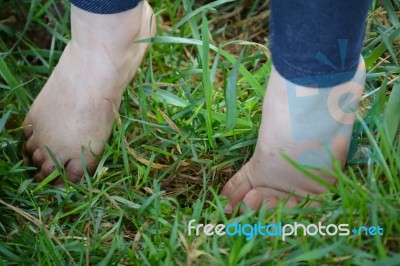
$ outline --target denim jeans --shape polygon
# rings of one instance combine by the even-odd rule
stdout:
[[[99,14],[112,14],[122,12],[133,8],[136,7],[140,0],[111,0],[113,1],[105,0],[70,0],[71,3],[80,8],[86,11]]]
[[[280,74],[291,82],[304,86],[309,86],[321,88],[326,87],[331,87],[350,80],[355,74],[359,63],[361,50],[365,33],[365,22],[372,0],[271,0],[270,34],[270,47],[274,66]]]
[[[275,67],[282,76],[294,83],[305,86],[311,86],[319,88],[330,87],[350,80],[354,75],[359,62],[361,49],[365,32],[365,20],[372,0],[271,0],[270,33],[272,59]],[[106,14],[118,13],[135,7],[141,0],[70,0],[73,4],[80,8],[93,13]]]

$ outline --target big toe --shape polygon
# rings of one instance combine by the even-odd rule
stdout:
[[[231,213],[233,208],[243,200],[249,191],[253,188],[250,182],[247,169],[249,164],[247,164],[227,182],[222,190],[221,195],[227,197],[230,203],[224,208],[227,213]]]

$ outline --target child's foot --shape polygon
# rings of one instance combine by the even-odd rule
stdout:
[[[133,44],[134,41],[152,37],[155,33],[155,21],[151,7],[143,0],[136,8],[121,13],[109,15],[102,15],[90,13],[73,6],[71,8],[71,25],[72,39],[67,45],[58,64],[42,90],[34,102],[23,124],[25,134],[27,138],[26,149],[31,156],[34,164],[40,170],[36,176],[37,180],[41,180],[57,169],[46,148],[50,149],[60,163],[65,167],[68,179],[73,182],[78,182],[83,176],[82,153],[83,148],[86,164],[90,172],[94,170],[98,163],[97,156],[101,155],[104,147],[103,143],[108,140],[115,117],[114,111],[118,110],[124,89],[131,80],[140,64],[149,44]],[[56,181],[57,186],[62,183],[62,179]]]
[[[354,119],[353,112],[357,107],[362,94],[365,80],[365,63],[361,59],[358,70],[352,80],[332,88],[315,89],[296,85],[286,80],[273,68],[271,74],[263,106],[263,116],[255,152],[249,162],[243,166],[241,170],[228,181],[221,193],[229,199],[229,203],[224,210],[228,213],[232,212],[233,207],[243,201],[252,210],[258,209],[266,200],[266,207],[271,208],[278,204],[279,199],[286,199],[286,207],[293,207],[308,195],[320,194],[326,191],[326,187],[311,180],[290,165],[290,163],[281,156],[282,152],[300,164],[321,169],[332,169],[333,158],[340,161],[343,167],[345,165]],[[332,185],[336,182],[335,178],[327,175],[321,175],[318,171],[318,175]]]

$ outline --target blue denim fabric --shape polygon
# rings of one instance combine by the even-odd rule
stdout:
[[[136,7],[141,0],[115,0],[111,1],[105,0],[70,0],[71,3],[76,6],[86,11],[99,14],[112,14],[122,12],[133,8]]]
[[[270,34],[272,58],[276,69],[284,77],[294,83],[305,86],[330,87],[350,80],[354,75],[359,62],[361,49],[365,31],[365,20],[372,0],[280,0],[271,0]],[[101,14],[109,14],[121,12],[135,7],[141,0],[116,0],[112,1],[102,0],[71,0],[71,3],[86,11]]]
[[[371,0],[308,0],[301,1],[297,0],[271,0],[270,34],[272,59],[276,69],[282,76],[294,83],[304,86],[314,86],[320,88],[334,86],[350,80],[354,75],[359,62],[362,45],[365,33],[365,22]]]

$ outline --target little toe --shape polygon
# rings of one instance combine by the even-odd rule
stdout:
[[[233,212],[232,211],[233,207],[243,200],[246,195],[252,188],[252,186],[248,178],[246,172],[245,167],[247,167],[247,164],[227,182],[222,190],[221,195],[222,195],[228,198],[229,202],[225,209],[227,213]]]

